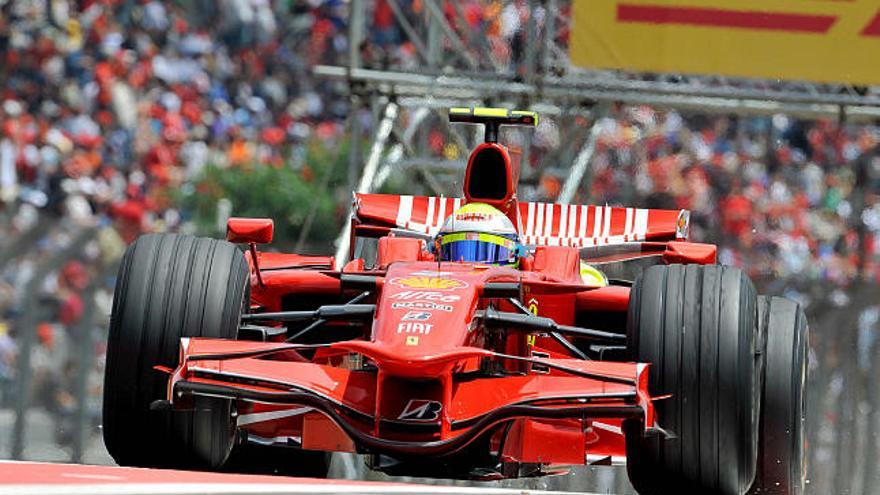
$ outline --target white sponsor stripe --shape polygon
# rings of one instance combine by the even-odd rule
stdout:
[[[522,236],[523,242],[530,245],[563,246],[580,247],[610,245],[640,240],[644,240],[648,227],[648,209],[627,208],[621,212],[625,214],[625,219],[620,219],[621,223],[617,223],[613,216],[616,209],[610,206],[558,205],[547,203],[535,203],[529,202],[526,211],[525,228]],[[560,214],[558,229],[553,227],[553,217]],[[593,228],[589,229],[589,215],[593,215]],[[554,211],[557,205],[559,209]],[[622,227],[622,233],[618,230]]]
[[[237,420],[237,425],[242,426],[261,422],[275,420],[300,415],[312,410],[310,407],[299,407],[299,408],[270,411],[240,415]]]
[[[610,236],[610,230],[612,217],[612,213],[613,209],[609,206],[605,206],[604,219],[604,225],[601,237],[606,238]]]
[[[565,204],[560,205],[560,219],[559,226],[558,237],[565,237],[567,234],[568,212],[569,206]]]
[[[526,235],[530,236],[534,235],[535,217],[535,202],[529,202],[528,205],[527,212]]]
[[[624,241],[629,240],[632,233],[633,222],[633,218],[634,208],[626,208],[626,217],[624,233]]]
[[[436,197],[432,196],[428,198],[427,212],[425,222],[426,231],[430,231],[439,223],[435,221],[435,209]]]
[[[576,229],[578,206],[574,205],[569,208],[568,232],[566,234],[569,239],[574,238]]]
[[[540,236],[543,230],[544,212],[544,205],[540,203],[536,205],[536,213],[537,215],[535,223],[535,229],[532,235]]]
[[[399,204],[396,222],[397,226],[404,228],[407,228],[412,214],[413,196],[407,195],[403,195],[399,197]]]
[[[648,227],[648,210],[644,209],[637,209],[635,216],[635,226],[634,228],[635,240],[643,240],[646,235]]]
[[[580,208],[578,237],[582,239],[587,237],[586,232],[588,223],[589,207],[583,204]]]
[[[546,210],[543,235],[546,237],[553,235],[552,230],[554,211],[554,204],[548,202],[545,206]]]
[[[453,211],[457,210],[461,207],[462,199],[463,198],[454,198],[453,203]]]

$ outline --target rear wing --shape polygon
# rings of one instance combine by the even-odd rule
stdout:
[[[689,215],[688,210],[665,210],[583,205],[569,205],[533,202],[519,202],[514,221],[519,227],[522,243],[532,246],[561,246],[584,247],[619,244],[630,242],[683,240],[687,238]],[[395,228],[429,236],[436,235],[447,216],[466,203],[463,198],[373,194],[355,194],[354,225]]]

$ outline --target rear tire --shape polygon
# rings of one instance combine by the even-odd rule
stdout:
[[[173,234],[149,234],[141,237],[127,249],[122,259],[116,284],[108,343],[103,406],[103,434],[108,451],[119,465],[147,467],[216,468],[224,463],[234,443],[235,424],[231,414],[231,401],[211,398],[197,398],[193,412],[150,411],[150,404],[155,400],[167,398],[167,374],[156,370],[154,366],[177,367],[181,337],[206,337],[235,339],[242,311],[249,298],[249,277],[248,266],[241,251],[234,245],[224,241]]]
[[[671,395],[655,402],[658,425],[670,435],[643,435],[641,424],[626,424],[627,468],[632,485],[642,494],[693,493],[744,494],[755,477],[758,427],[758,367],[760,360],[756,350],[756,291],[747,276],[733,267],[690,265],[650,266],[634,283],[630,297],[627,327],[629,360],[652,364],[649,373],[649,389],[652,396]]]
[[[760,313],[763,317],[760,323],[766,330],[765,371],[763,383],[758,472],[751,494],[799,495],[805,490],[806,472],[804,449],[805,431],[805,385],[808,361],[808,327],[805,314],[799,304],[786,298],[760,296],[759,302]]]

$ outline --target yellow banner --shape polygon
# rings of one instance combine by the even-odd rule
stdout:
[[[570,55],[574,64],[585,67],[621,69],[642,72],[666,72],[847,83],[863,85],[880,84],[880,0],[574,0]]]

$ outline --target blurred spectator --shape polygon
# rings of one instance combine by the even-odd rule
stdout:
[[[0,320],[0,407],[5,407],[11,398],[13,380],[15,375],[15,361],[17,350],[17,346],[15,342],[9,334],[9,327],[6,321]]]
[[[105,0],[81,2],[4,2],[0,8],[0,191],[0,210],[11,233],[22,232],[46,216],[66,223],[59,234],[42,240],[48,252],[61,246],[78,225],[99,225],[102,233],[93,259],[108,267],[121,253],[118,241],[131,242],[143,231],[191,229],[192,211],[182,210],[176,194],[190,189],[207,165],[250,168],[255,163],[301,169],[301,175],[311,181],[315,170],[303,162],[302,141],[312,135],[328,148],[335,147],[349,109],[337,86],[313,79],[308,70],[311,64],[339,62],[346,52],[345,25],[347,4],[338,0],[235,0],[186,2]],[[872,277],[880,276],[875,250],[880,229],[880,202],[872,191],[856,188],[853,163],[876,145],[879,130],[872,126],[843,126],[828,120],[808,122],[782,116],[750,117],[690,115],[638,106],[622,106],[598,123],[601,133],[591,165],[591,187],[579,201],[692,209],[692,232],[695,239],[719,242],[722,261],[747,267],[753,275],[770,274],[848,283],[864,264]],[[520,0],[503,3],[473,0],[457,3],[443,2],[443,14],[466,41],[479,31],[485,37],[469,44],[489,46],[493,66],[516,66],[522,57],[523,28],[530,21],[528,4]],[[418,53],[399,27],[388,1],[372,2],[364,50],[374,53],[364,62],[408,67],[421,63]],[[73,285],[63,277],[56,288],[62,322],[69,325],[84,305],[78,298],[86,280]],[[532,165],[560,144],[560,133],[552,119],[543,119],[533,139]],[[34,258],[22,255],[0,269],[18,297],[33,268]],[[430,153],[448,158],[461,152],[438,128],[426,137]],[[400,2],[409,22],[421,29],[430,17],[422,2]],[[551,201],[560,193],[560,177],[546,174],[538,178],[537,195]],[[874,186],[880,185],[880,170],[874,162],[866,165]],[[540,7],[535,12],[538,29],[547,13]]]
[[[588,196],[575,199],[596,204],[641,205],[649,207],[691,210],[691,231],[692,239],[718,243],[720,262],[743,267],[756,277],[766,276],[796,280],[823,280],[846,286],[859,276],[860,264],[865,263],[864,277],[880,281],[877,243],[880,227],[877,214],[879,170],[875,147],[880,135],[880,127],[865,125],[840,125],[828,120],[801,121],[779,116],[767,117],[710,116],[623,106],[613,116],[598,122],[601,132],[591,164],[592,185]],[[554,201],[559,188],[547,187],[548,175],[541,177],[540,198]],[[549,150],[536,141],[532,159],[538,159]],[[855,180],[860,172],[868,179],[860,185]],[[867,207],[859,212],[854,209],[862,200]]]
[[[0,262],[0,406],[7,406],[16,372],[17,342],[25,298],[40,298],[37,342],[32,352],[32,400],[62,422],[82,399],[94,413],[100,400],[101,362],[115,266],[126,244],[143,232],[187,229],[185,221],[193,215],[180,209],[176,194],[199,177],[206,165],[252,167],[255,161],[281,167],[290,149],[302,145],[318,125],[323,127],[328,148],[341,134],[347,109],[335,86],[322,85],[309,76],[309,64],[334,61],[346,48],[342,37],[344,4],[338,1],[196,0],[191,2],[107,0],[70,1],[0,1],[0,251],[40,226],[39,234]],[[94,366],[89,376],[89,398],[71,397],[74,361],[67,344],[97,327]],[[68,249],[72,240],[84,227],[97,228],[97,237],[69,256],[57,272],[38,281],[36,295],[25,289],[46,260]],[[99,315],[85,314],[89,297],[95,297]]]

